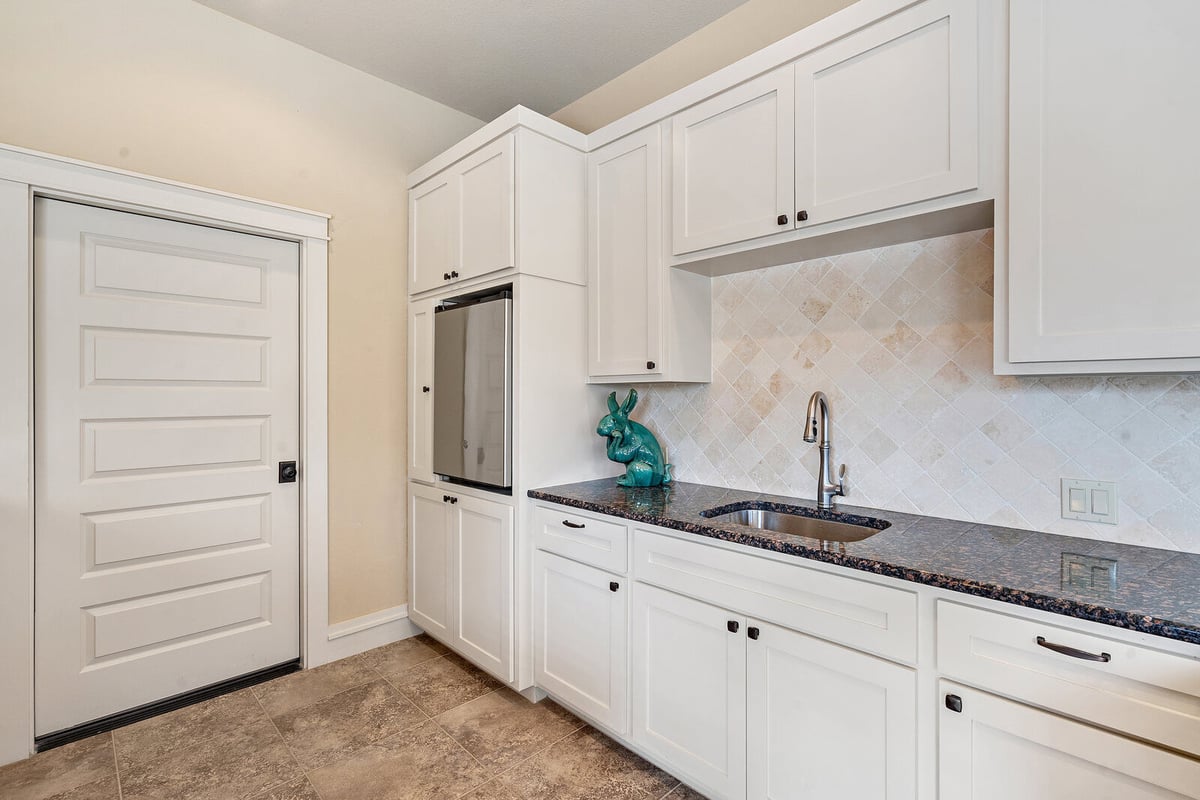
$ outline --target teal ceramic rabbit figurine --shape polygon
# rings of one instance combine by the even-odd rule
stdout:
[[[626,474],[618,479],[618,486],[635,487],[657,486],[671,483],[672,465],[665,463],[661,448],[655,436],[641,424],[629,420],[628,416],[638,401],[637,391],[632,388],[623,404],[618,405],[615,391],[608,396],[607,402],[610,413],[601,420],[597,428],[598,435],[608,438],[607,457],[614,462],[626,464]]]

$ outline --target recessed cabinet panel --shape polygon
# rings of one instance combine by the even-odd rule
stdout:
[[[434,300],[415,301],[410,305],[409,320],[409,459],[409,479],[433,483],[432,449],[433,375],[433,330]]]
[[[791,64],[723,93],[672,117],[672,204],[673,226],[672,251],[675,255],[790,230],[794,227],[794,73]]]
[[[662,302],[664,273],[661,249],[661,150],[659,126],[652,126],[589,155],[589,206],[590,220],[589,257],[589,376],[661,373],[663,330]]]
[[[430,634],[446,641],[450,636],[452,615],[451,600],[451,541],[449,505],[443,501],[443,494],[434,488],[410,484],[409,498],[410,584],[409,614],[413,621]]]
[[[1196,189],[1200,182],[1200,105],[1196,101],[1196,76],[1200,74],[1200,49],[1186,32],[1200,30],[1200,3],[1184,0],[1133,3],[1105,0],[1013,0],[1011,5],[1009,217],[1009,360],[1013,362],[1073,362],[1200,357],[1200,278],[1195,247]]]
[[[943,699],[939,724],[939,799],[944,800],[1060,800],[1067,798],[1086,798],[1098,800],[1177,800],[1200,797],[1200,762],[1061,717],[943,681],[939,698]],[[957,699],[962,711],[952,711],[943,700],[949,696]]]
[[[572,705],[616,733],[628,733],[627,601],[630,591],[629,583],[618,576],[538,550],[534,562],[534,677],[536,684]]]
[[[916,796],[916,678],[913,670],[807,636],[751,619],[747,651],[747,707],[748,799],[753,800],[807,800],[811,798],[853,798],[857,800],[910,800]]]
[[[413,294],[431,289],[443,284],[445,275],[458,268],[458,178],[448,172],[433,178],[412,190],[409,203],[410,214],[409,229],[409,293]]]
[[[796,207],[806,212],[808,219],[798,225],[809,226],[972,189],[979,185],[978,154],[978,75],[975,0],[929,0],[817,51],[796,63]]]
[[[632,621],[633,714],[632,741],[671,764],[681,778],[697,780],[727,800],[745,798],[746,751],[745,618],[714,606],[638,583],[634,585]]]
[[[455,168],[459,176],[460,186],[459,233],[461,254],[458,281],[515,266],[515,221],[514,134],[509,134],[465,160]]]
[[[512,658],[513,510],[511,506],[456,494],[456,502],[451,503],[456,623],[452,642],[475,662],[506,681],[512,681]]]

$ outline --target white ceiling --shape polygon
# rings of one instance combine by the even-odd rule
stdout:
[[[196,0],[209,7],[484,120],[490,120],[518,103],[548,115],[713,21],[747,0]]]

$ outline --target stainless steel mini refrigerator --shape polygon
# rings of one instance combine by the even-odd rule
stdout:
[[[446,302],[434,311],[434,406],[433,467],[435,473],[451,481],[503,490],[512,490],[512,295],[510,289],[496,293]]]

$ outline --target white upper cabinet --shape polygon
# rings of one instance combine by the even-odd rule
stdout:
[[[586,221],[586,138],[581,134],[519,106],[412,173],[409,178],[409,295],[416,295],[445,288],[457,292],[514,271],[582,285],[586,282],[585,265]]]
[[[514,134],[510,134],[465,159],[455,170],[459,177],[459,240],[459,277],[464,280],[515,266],[515,203]]]
[[[794,141],[794,69],[789,65],[729,90],[672,117],[672,253],[680,254],[767,235],[793,228],[794,194],[793,177]]]
[[[459,256],[458,249],[459,226],[458,207],[458,181],[455,175],[445,172],[412,191],[409,203],[409,293],[418,293],[442,285],[452,269],[457,269]]]
[[[671,117],[671,252],[680,263],[833,232],[821,225],[866,215],[877,216],[836,228],[840,230],[991,199],[980,195],[980,29],[976,0],[927,0],[859,25],[846,35],[799,50],[804,56],[684,109]],[[854,249],[852,238],[838,247]],[[957,224],[970,225],[965,215]]]
[[[706,382],[711,380],[711,290],[708,278],[666,267],[662,239],[663,211],[662,125],[652,125],[592,152],[588,157],[589,217],[588,288],[588,369],[591,382]]]
[[[415,188],[410,199],[409,291],[413,294],[515,266],[515,179],[514,166],[515,134],[509,133]]]
[[[979,185],[978,76],[976,0],[928,0],[822,48],[795,63],[796,205],[799,226],[810,226],[973,189]]]
[[[1009,198],[1007,232],[997,214],[997,289],[1007,266],[1007,294],[997,291],[997,371],[1005,374],[1200,370],[1200,274],[1195,253],[1196,187],[1200,185],[1200,51],[1190,34],[1200,28],[1200,3],[1190,0],[1132,3],[1113,0],[1012,0],[1010,10]]]
[[[589,375],[595,377],[634,374],[661,374],[663,327],[661,306],[664,280],[661,246],[661,146],[658,126],[653,126],[589,154],[589,210],[592,235],[589,240]]]

